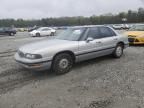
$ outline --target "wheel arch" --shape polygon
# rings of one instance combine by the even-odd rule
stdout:
[[[74,53],[72,51],[66,50],[65,51],[61,51],[55,54],[53,57],[52,62],[54,60],[57,55],[64,53],[71,55],[72,58],[75,63],[76,58]]]
[[[123,47],[124,49],[125,45],[124,42],[121,41],[117,43],[117,45],[121,44]]]
[[[40,34],[40,32],[36,32],[35,34]]]
[[[41,36],[41,33],[40,32],[36,32],[35,35],[36,37],[37,35]]]

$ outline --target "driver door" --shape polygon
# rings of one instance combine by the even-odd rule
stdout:
[[[86,34],[87,35],[85,40],[83,41],[79,41],[79,48],[78,57],[78,61],[81,61],[94,58],[98,56],[99,56],[97,51],[101,49],[101,43],[102,45],[100,36],[99,31],[100,30],[96,27],[92,27],[94,28],[89,28]]]

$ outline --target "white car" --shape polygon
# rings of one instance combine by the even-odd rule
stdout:
[[[117,30],[123,29],[123,24],[115,24],[117,25],[113,25],[113,28]]]
[[[38,36],[36,37],[45,36],[51,36],[49,35],[53,36],[54,36],[54,35],[56,31],[55,29],[47,27],[40,27],[39,29],[35,30],[34,29],[31,33],[30,31],[30,36]]]
[[[113,28],[117,30],[125,29],[129,29],[130,28],[128,24],[115,24],[117,25],[113,25]]]

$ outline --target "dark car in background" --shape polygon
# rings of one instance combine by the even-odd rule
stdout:
[[[0,29],[0,35],[5,35],[14,36],[16,34],[16,30],[14,28],[8,27],[3,27],[1,28]]]

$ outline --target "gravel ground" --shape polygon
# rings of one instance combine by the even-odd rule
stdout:
[[[19,46],[28,43],[35,41],[39,41],[48,38],[48,37],[33,38],[28,36],[28,33],[19,33],[14,37],[0,37],[0,98],[0,108],[144,108],[144,50],[143,46],[132,46],[126,49],[123,56],[119,59],[115,59],[110,56],[107,56],[95,59],[82,62],[77,64],[73,67],[72,71],[64,75],[57,76],[53,73],[49,71],[39,72],[30,71],[23,68],[18,65],[14,60],[13,56]]]

